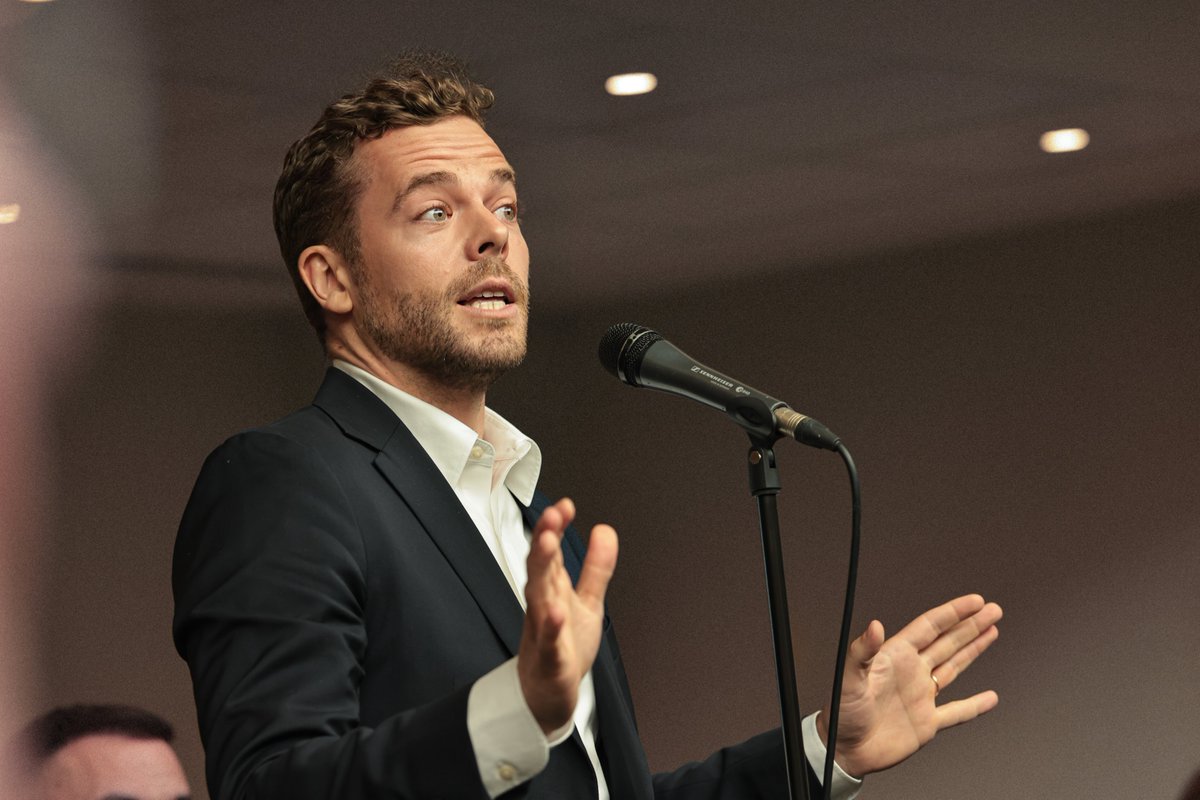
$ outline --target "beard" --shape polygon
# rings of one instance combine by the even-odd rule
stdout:
[[[411,292],[395,290],[380,291],[363,268],[358,269],[360,324],[362,331],[390,359],[416,369],[446,388],[455,390],[486,391],[501,375],[520,364],[525,357],[529,298],[528,286],[500,258],[486,258],[477,262],[442,293],[430,290]],[[485,331],[479,340],[454,326],[453,315],[457,300],[478,283],[489,277],[503,278],[511,284],[519,312],[514,319],[485,319],[472,323]]]

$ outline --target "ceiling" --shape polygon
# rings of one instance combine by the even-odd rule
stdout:
[[[1200,4],[1192,0],[1138,2],[857,2],[849,3],[719,2],[283,2],[279,0],[67,0],[38,4],[0,0],[0,91],[9,161],[50,163],[74,194],[78,225],[97,232],[89,247],[118,291],[184,302],[294,302],[278,289],[285,281],[270,223],[270,197],[285,149],[314,122],[325,104],[399,49],[430,46],[462,54],[499,96],[488,128],[520,172],[538,303],[565,306],[582,298],[615,297],[773,270],[810,267],[890,248],[1087,215],[1200,192]],[[659,75],[659,91],[637,98],[612,98],[601,87],[609,73],[646,69]],[[1036,147],[1043,130],[1078,126],[1090,130],[1093,144],[1081,153],[1048,156]],[[10,177],[0,185],[17,202],[23,188]]]

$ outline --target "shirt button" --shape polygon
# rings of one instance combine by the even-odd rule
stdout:
[[[476,445],[471,449],[470,454],[471,458],[477,460],[482,458],[484,451],[480,446]]]
[[[517,776],[517,769],[512,764],[506,763],[501,763],[498,769],[498,775],[500,779],[506,782],[513,781]]]

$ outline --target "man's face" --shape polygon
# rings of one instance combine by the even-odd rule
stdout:
[[[39,778],[40,800],[186,800],[190,795],[188,783],[177,757],[168,743],[157,739],[137,739],[117,734],[92,734],[72,741],[52,755],[42,767]]]
[[[500,374],[519,364],[525,355],[529,300],[529,253],[517,220],[517,198],[514,172],[497,146],[475,121],[456,115],[429,125],[400,128],[358,146],[353,162],[365,185],[357,206],[359,254],[354,271],[354,323],[359,333],[387,359],[416,369],[445,387],[485,390]]]

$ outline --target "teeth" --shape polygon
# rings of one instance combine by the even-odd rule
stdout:
[[[509,303],[507,293],[503,290],[483,290],[477,295],[467,300],[462,301],[465,305],[482,310],[498,310],[503,308]]]

